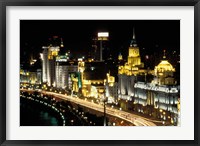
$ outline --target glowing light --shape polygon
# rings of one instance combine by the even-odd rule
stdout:
[[[107,32],[99,32],[98,35],[98,37],[109,37],[109,33]]]
[[[83,61],[83,59],[82,58],[78,58],[78,61]]]

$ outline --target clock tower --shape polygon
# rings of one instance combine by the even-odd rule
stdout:
[[[144,67],[144,65],[141,61],[140,53],[139,51],[139,47],[137,45],[135,37],[135,32],[133,28],[133,36],[131,41],[130,44],[128,52],[127,62],[123,65],[125,66],[119,66],[118,71],[119,74],[125,74],[130,76],[134,74],[135,75],[140,73],[141,71],[140,69]]]
[[[137,45],[135,37],[135,32],[133,28],[133,37],[130,44],[129,51],[128,60],[128,64],[130,64],[132,66],[140,66],[141,64],[141,60],[139,51],[139,47]]]

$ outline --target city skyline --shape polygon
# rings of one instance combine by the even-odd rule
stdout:
[[[172,51],[177,51],[177,53],[180,53],[180,20],[117,20],[20,20],[20,48],[21,52],[27,52],[27,55],[31,53],[35,56],[42,52],[42,46],[46,46],[48,39],[55,35],[63,38],[64,46],[64,51],[70,50],[74,57],[76,58],[87,55],[92,52],[92,39],[96,37],[98,32],[103,31],[109,32],[109,48],[112,53],[112,55],[115,59],[121,52],[123,56],[127,56],[128,52],[128,47],[133,34],[133,28],[135,29],[136,39],[138,45],[141,50],[144,49],[143,52],[150,54],[155,51],[159,51],[162,52],[163,50]]]
[[[50,112],[55,115],[52,120],[47,120],[47,123],[58,120],[56,125],[69,126],[123,126],[127,125],[134,126],[156,126],[180,125],[180,20],[89,20],[55,20],[50,21],[44,20],[29,21],[22,20],[20,23],[20,83],[20,103],[22,103],[22,125],[37,125],[37,121],[32,123],[43,110],[51,108]],[[33,119],[26,122],[26,109],[23,107],[30,106],[35,107],[40,106],[41,108]],[[34,28],[33,31],[29,28]]]

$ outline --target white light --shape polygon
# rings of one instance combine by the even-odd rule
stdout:
[[[83,59],[82,58],[78,58],[78,61],[83,61]]]
[[[40,53],[40,57],[43,61],[43,58],[44,60],[43,53]]]
[[[43,49],[48,48],[47,46],[42,46]]]
[[[99,32],[98,35],[98,37],[109,37],[109,33],[107,32]]]
[[[59,51],[60,49],[60,47],[58,46],[54,46],[56,47],[50,47],[50,50],[53,51]]]

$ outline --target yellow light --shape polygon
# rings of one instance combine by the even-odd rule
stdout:
[[[109,37],[109,33],[107,32],[99,32],[98,35],[98,37]]]
[[[52,51],[52,56],[57,56],[58,54],[58,52],[56,51]]]
[[[171,121],[172,125],[174,122],[172,119]]]

